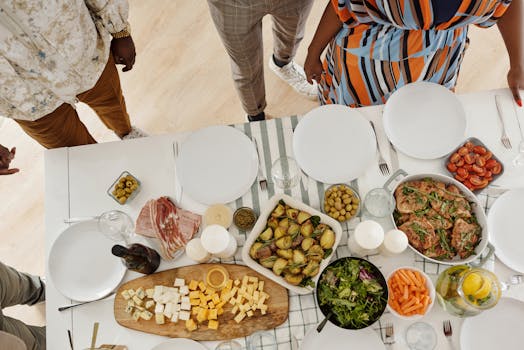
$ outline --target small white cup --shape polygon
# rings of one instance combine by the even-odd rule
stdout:
[[[353,234],[348,238],[348,247],[353,254],[353,255],[362,257],[363,256],[373,254],[378,252],[378,249],[382,243],[384,238],[384,231],[381,225],[372,220],[361,221],[356,227]]]
[[[204,263],[210,260],[212,256],[203,246],[200,238],[194,238],[188,242],[185,248],[186,255],[192,260],[199,263]]]
[[[383,242],[379,249],[381,254],[387,256],[391,256],[399,254],[403,252],[407,248],[408,244],[408,239],[406,235],[403,231],[396,229],[392,229],[385,234]]]
[[[201,242],[204,249],[211,254],[217,257],[222,259],[226,259],[231,257],[235,254],[237,247],[237,243],[235,238],[223,227],[219,225],[210,225],[205,228],[202,233],[201,238]]]

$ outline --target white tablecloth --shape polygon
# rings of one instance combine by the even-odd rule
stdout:
[[[51,150],[45,153],[46,182],[46,258],[53,242],[68,225],[62,221],[66,218],[98,215],[104,211],[121,208],[105,192],[122,170],[127,170],[142,181],[142,189],[136,198],[122,209],[135,218],[143,204],[149,199],[167,195],[177,200],[184,208],[202,213],[205,207],[186,198],[175,198],[181,191],[177,190],[173,151],[174,140],[183,141],[188,133],[173,135],[164,135],[126,141]],[[49,349],[69,349],[67,330],[72,330],[75,348],[81,349],[89,344],[93,322],[100,321],[99,340],[105,343],[126,344],[130,350],[149,349],[167,338],[134,331],[119,326],[113,318],[113,298],[59,313],[56,307],[72,303],[57,291],[51,279],[47,281],[47,345]],[[459,96],[466,111],[468,122],[466,136],[474,136],[482,140],[505,164],[506,171],[496,184],[504,188],[524,187],[524,174],[511,167],[511,160],[517,153],[516,149],[520,136],[509,92],[500,90],[463,95]],[[292,132],[298,121],[297,116],[256,123],[236,125],[235,127],[258,140],[266,175],[269,174],[270,165],[273,160],[284,154],[292,155]],[[290,312],[288,321],[274,331],[281,349],[290,349],[291,334],[301,340],[307,330],[316,325],[321,315],[315,305],[313,295],[301,296],[290,293]],[[392,259],[377,255],[368,257],[387,274],[396,266],[416,264],[435,278],[441,269],[439,265],[427,263],[410,251]],[[453,342],[458,349],[461,320],[446,314],[437,303],[429,315],[422,319],[434,326],[438,335],[439,349],[447,346],[442,330],[441,320],[451,319],[454,327]],[[445,173],[442,160],[430,161],[419,161],[399,153],[398,158],[400,167],[410,173],[432,172]],[[275,190],[271,183],[267,192],[261,192],[256,182],[247,194],[229,205],[234,208],[244,205],[252,207],[258,212]],[[371,188],[382,186],[386,179],[378,170],[378,163],[373,163],[362,177],[352,183],[363,197]],[[504,114],[505,120],[514,148],[510,151],[503,148],[499,141],[500,131],[494,100],[495,93],[505,95]],[[295,187],[290,194],[318,208],[325,186],[310,179],[307,191],[299,186]],[[389,149],[381,121],[382,106],[359,109],[367,118],[374,121],[385,158],[391,167]],[[406,349],[403,337],[404,329],[412,322],[400,320],[387,313],[372,327],[383,336],[384,321],[392,321],[395,326],[396,342],[393,349]],[[494,260],[486,266],[494,270],[502,281],[514,272]],[[163,262],[160,270],[193,263],[184,256],[174,262]],[[524,300],[524,285],[509,290],[505,295]],[[349,235],[359,219],[355,219],[344,225],[344,235]],[[341,247],[337,251],[338,256],[351,255],[343,238]],[[483,195],[481,199],[487,210],[496,197]],[[244,233],[231,229],[241,247],[245,238]],[[138,277],[138,273],[128,272],[125,277],[125,281]],[[518,109],[520,120],[524,125],[524,112]],[[205,342],[205,346],[212,350],[215,342]],[[245,346],[245,339],[238,340]],[[347,348],[347,344],[341,344],[341,348]],[[386,227],[392,223],[384,222]]]

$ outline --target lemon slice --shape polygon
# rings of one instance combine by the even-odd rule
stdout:
[[[464,280],[462,284],[462,289],[465,295],[472,295],[476,297],[475,294],[476,293],[480,290],[485,282],[483,277],[479,274],[475,273],[470,273]]]
[[[473,295],[474,298],[479,299],[483,299],[489,296],[491,292],[492,288],[492,282],[488,278],[484,278],[483,281],[482,285]]]

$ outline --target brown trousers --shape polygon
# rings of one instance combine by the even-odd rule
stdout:
[[[15,120],[25,132],[43,146],[49,148],[67,147],[97,143],[80,119],[76,111],[70,104],[64,103],[51,113],[35,121]],[[99,79],[93,88],[78,95],[78,99],[91,107],[97,114],[103,123],[120,137],[127,135],[131,130],[130,120],[127,112],[124,98],[122,94],[118,72],[111,54],[110,53],[108,62]]]
[[[314,0],[207,0],[212,18],[230,59],[233,80],[244,110],[248,115],[256,115],[264,110],[266,106],[264,77],[263,70],[264,65],[262,31],[262,18],[269,13],[273,18],[273,54],[279,61],[290,62],[294,57],[297,49],[304,35],[304,28]]]

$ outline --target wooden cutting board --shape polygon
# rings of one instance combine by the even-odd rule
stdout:
[[[121,325],[128,328],[158,335],[173,337],[190,338],[196,340],[220,340],[237,338],[247,336],[259,330],[273,329],[287,320],[289,307],[287,289],[279,285],[245,266],[232,264],[220,264],[228,270],[231,279],[242,279],[244,275],[255,276],[264,281],[264,291],[271,296],[266,303],[268,306],[267,315],[261,315],[258,309],[253,317],[246,317],[242,322],[238,323],[233,319],[235,315],[231,313],[233,306],[227,302],[224,307],[224,313],[218,317],[219,325],[218,330],[207,329],[207,322],[199,326],[197,330],[190,332],[185,329],[185,321],[180,320],[175,324],[166,319],[166,323],[162,325],[156,324],[155,319],[134,321],[131,314],[125,312],[127,302],[120,293],[124,290],[129,289],[137,290],[140,286],[144,289],[152,288],[156,285],[172,286],[176,278],[184,278],[187,285],[192,279],[205,281],[205,275],[210,268],[219,264],[199,264],[168,270],[139,278],[128,282],[120,286],[115,297],[114,308],[115,319]]]

